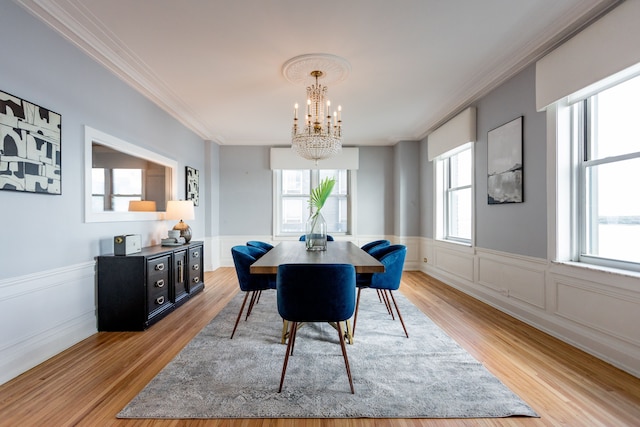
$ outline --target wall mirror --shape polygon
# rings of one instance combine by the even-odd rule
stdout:
[[[85,125],[85,222],[163,220],[167,201],[172,200],[177,193],[177,162],[161,155],[89,127]]]

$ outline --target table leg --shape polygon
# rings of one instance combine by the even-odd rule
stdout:
[[[351,326],[350,321],[348,318],[345,322],[346,327],[345,328],[345,337],[346,341],[350,344],[353,344],[353,336],[352,331],[353,333]]]

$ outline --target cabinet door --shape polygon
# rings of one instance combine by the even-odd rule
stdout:
[[[156,258],[150,259],[147,262],[147,311],[149,319],[172,306],[170,299],[170,254]]]
[[[177,251],[174,254],[174,267],[173,271],[174,283],[174,296],[173,301],[177,302],[188,296],[188,265],[187,250]]]
[[[203,246],[193,246],[188,249],[188,265],[189,277],[188,292],[192,294],[204,288],[203,275]]]

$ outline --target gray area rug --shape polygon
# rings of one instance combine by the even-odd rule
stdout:
[[[347,348],[356,394],[351,394],[336,330],[325,323],[306,324],[298,332],[294,354],[290,359],[282,393],[277,393],[286,346],[280,343],[282,322],[277,312],[274,291],[265,291],[247,322],[242,318],[233,340],[229,339],[244,293],[239,294],[118,414],[119,418],[472,418],[521,416],[537,417],[536,413],[402,295],[395,292],[410,338],[405,338],[399,319],[393,321],[373,290],[363,291],[354,343]]]

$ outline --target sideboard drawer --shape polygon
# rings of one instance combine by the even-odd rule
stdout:
[[[203,288],[204,285],[203,280],[203,246],[195,246],[188,249],[188,262],[189,292],[193,293]]]
[[[150,282],[152,278],[164,278],[168,279],[169,275],[170,265],[170,255],[161,257],[147,260],[147,276]]]
[[[169,289],[167,285],[162,288],[155,288],[150,286],[147,288],[148,292],[148,298],[147,302],[148,306],[148,317],[150,318],[157,314],[157,313],[169,308],[172,304],[169,298]]]

